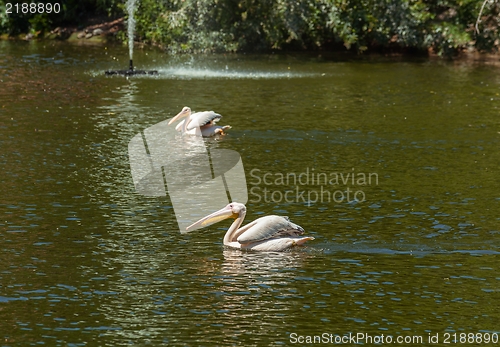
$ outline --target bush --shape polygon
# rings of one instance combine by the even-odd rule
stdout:
[[[343,48],[357,52],[380,50],[431,50],[442,55],[452,55],[470,46],[482,51],[495,51],[499,41],[499,21],[500,5],[497,0],[487,0],[481,17],[480,32],[475,34],[474,26],[482,5],[481,1],[471,0],[224,0],[137,0],[138,6],[135,14],[136,22],[136,40],[161,46],[172,52],[200,52],[209,51],[218,52],[288,50],[323,50]],[[124,14],[125,5],[117,0],[64,0],[63,4],[64,10],[61,14],[20,16],[6,17],[4,11],[0,15],[0,30],[12,34],[30,31],[43,31],[55,26],[78,22],[90,14]],[[5,5],[5,0],[0,0],[0,6]],[[126,36],[124,32],[120,37],[125,40]]]
[[[496,47],[495,42],[498,38],[498,4],[487,6],[483,18],[484,30],[478,35],[474,35],[474,24],[482,3],[475,0],[304,0],[297,1],[281,0],[210,0],[206,1],[188,0],[165,0],[161,1],[143,0],[136,14],[138,21],[137,39],[163,46],[171,51],[263,51],[275,49],[325,49],[342,44],[347,49],[360,52],[377,49],[413,49],[425,51],[430,49],[441,55],[452,55],[465,48],[470,44],[481,50],[490,51]]]

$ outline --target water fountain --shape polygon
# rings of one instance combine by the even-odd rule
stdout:
[[[128,76],[133,75],[157,75],[159,71],[153,70],[134,70],[133,61],[134,34],[135,30],[135,21],[134,14],[136,6],[136,0],[127,0],[126,5],[127,10],[128,14],[128,29],[127,33],[128,35],[129,57],[130,57],[128,70],[109,70],[105,71],[105,75],[124,75]]]

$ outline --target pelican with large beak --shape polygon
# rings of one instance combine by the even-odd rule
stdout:
[[[182,133],[182,134],[197,135],[197,128],[199,128],[203,137],[212,137],[218,135],[226,135],[225,131],[231,128],[231,126],[219,126],[214,124],[222,118],[222,116],[212,111],[197,112],[192,114],[190,107],[184,107],[178,114],[169,121],[169,125],[183,118],[187,117],[176,126],[176,130]]]
[[[260,218],[240,228],[246,214],[246,206],[240,203],[232,202],[222,209],[203,218],[186,228],[186,231],[190,231],[200,227],[204,227],[228,218],[234,218],[235,220],[229,228],[224,237],[223,241],[224,245],[233,248],[260,251],[283,251],[294,246],[298,246],[302,245],[309,240],[314,240],[314,237],[300,237],[304,233],[304,229],[298,225],[293,223],[286,217],[271,215]]]

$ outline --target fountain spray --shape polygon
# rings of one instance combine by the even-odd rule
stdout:
[[[127,0],[126,4],[126,8],[128,13],[128,22],[127,20],[128,28],[127,32],[128,36],[129,58],[129,70],[111,70],[105,71],[105,75],[116,75],[114,74],[123,75],[135,75],[139,74],[144,75],[157,75],[159,71],[153,70],[148,71],[144,70],[134,70],[133,61],[133,54],[134,40],[135,26],[136,22],[135,19],[134,14],[136,7],[136,0]]]
[[[133,71],[133,50],[134,44],[135,20],[135,16],[134,18],[135,10],[135,0],[127,0],[126,4],[126,8],[129,16],[128,17],[128,22],[127,20],[128,28],[128,39],[129,53],[130,65],[129,69]]]

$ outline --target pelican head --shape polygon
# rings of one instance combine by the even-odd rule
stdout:
[[[187,117],[191,115],[191,110],[190,108],[186,106],[187,107],[183,107],[183,109],[174,117],[169,121],[168,125],[172,124],[173,123],[182,118]]]
[[[205,217],[194,223],[186,228],[186,231],[191,231],[195,229],[205,227],[216,223],[221,221],[225,219],[231,218],[236,219],[246,214],[246,206],[243,204],[235,202],[232,202],[220,210],[213,213]]]

